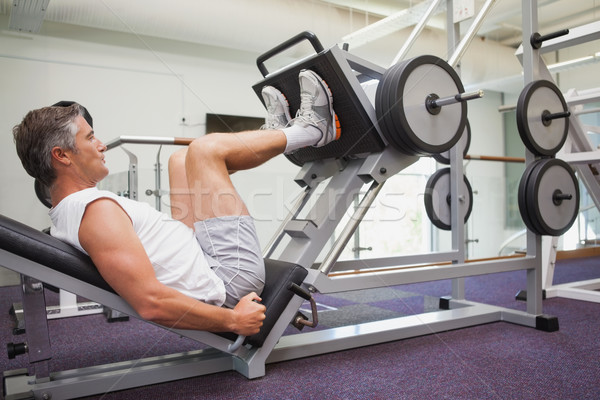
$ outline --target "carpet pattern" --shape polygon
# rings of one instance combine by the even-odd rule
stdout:
[[[489,324],[268,365],[266,376],[252,381],[235,372],[227,372],[90,397],[91,399],[426,399],[600,399],[600,304],[558,298],[544,299],[544,313],[559,317],[560,331],[550,333],[502,322]],[[49,321],[54,356],[51,362],[51,371],[55,371],[199,349],[203,345],[134,319],[127,322],[107,323],[102,315],[80,317]],[[451,281],[432,282],[316,296],[319,307],[320,329],[409,315],[436,310],[439,296],[450,295]],[[525,271],[519,271],[467,278],[465,283],[467,299],[517,309],[525,309],[525,304],[515,300],[514,295],[525,286]],[[600,257],[559,261],[555,274],[555,284],[597,278],[600,274]],[[12,335],[13,322],[8,313],[11,304],[20,299],[17,286],[0,288],[0,329],[3,343],[23,341],[25,337]],[[3,353],[0,358],[3,371],[27,366],[26,355],[10,361]],[[56,303],[57,296],[51,292],[47,294],[48,304]],[[294,334],[298,331],[291,326],[285,334]]]

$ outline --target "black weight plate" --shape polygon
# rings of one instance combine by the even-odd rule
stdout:
[[[376,115],[382,132],[392,147],[401,152],[408,155],[415,155],[414,151],[407,147],[407,146],[402,139],[402,134],[395,127],[392,120],[391,111],[389,105],[389,88],[391,87],[391,83],[390,83],[396,72],[401,66],[402,62],[389,68],[384,74],[377,88],[376,99]]]
[[[528,165],[523,174],[520,181],[518,189],[518,205],[521,216],[524,223],[527,228],[536,233],[538,233],[538,228],[534,226],[532,221],[530,217],[530,212],[527,206],[530,195],[528,193],[528,182],[532,171],[538,164],[537,162],[533,162]]]
[[[450,167],[437,170],[428,180],[424,196],[424,201],[426,212],[431,222],[440,229],[445,230],[451,230],[451,206],[448,202],[450,195]],[[464,184],[461,191],[461,196],[464,196],[466,201],[461,203],[461,208],[464,214],[464,222],[466,223],[471,213],[473,204],[473,194],[471,186],[465,175],[463,179]]]
[[[414,58],[403,64],[397,85],[391,88],[396,100],[392,108],[392,116],[396,126],[402,127],[405,141],[410,144],[422,154],[430,155],[446,151],[456,144],[463,132],[467,117],[467,106],[465,101],[441,107],[439,114],[433,115],[426,109],[426,102],[427,96],[433,93],[442,98],[455,95],[464,92],[463,86],[456,72],[443,60],[434,56],[427,55]]]
[[[530,83],[521,91],[517,105],[516,114],[518,131],[525,146],[533,153],[540,156],[552,156],[558,152],[566,140],[568,132],[568,117],[551,120],[548,125],[543,123],[542,116],[545,111],[553,114],[567,111],[568,107],[561,92],[552,82],[545,80],[539,80]]]
[[[375,108],[377,120],[381,131],[391,146],[397,150],[402,151],[402,147],[391,133],[392,129],[389,125],[388,121],[389,117],[389,111],[384,104],[384,98],[386,94],[386,89],[388,85],[390,75],[396,66],[396,65],[391,67],[383,74],[377,87],[375,99]]]
[[[463,159],[467,154],[470,146],[471,138],[471,130],[469,121],[467,119],[463,133],[460,138],[456,145],[463,149]],[[450,150],[442,153],[437,154],[433,154],[433,158],[437,161],[443,164],[450,165]]]
[[[390,117],[389,119],[389,123],[393,128],[399,141],[401,141],[406,153],[412,155],[424,155],[417,146],[414,145],[404,130],[403,126],[397,123],[393,115],[396,111],[398,104],[401,100],[397,96],[397,87],[401,81],[404,68],[406,64],[410,63],[413,59],[409,59],[399,63],[390,76],[384,99],[386,110],[387,108]]]
[[[525,188],[525,195],[524,200],[525,212],[529,219],[529,224],[528,228],[535,233],[541,235],[545,235],[544,231],[542,227],[539,223],[539,220],[535,217],[534,202],[532,201],[532,197],[535,189],[535,185],[534,181],[540,169],[545,163],[548,159],[540,159],[533,162],[528,172],[528,176]]]
[[[533,222],[539,229],[539,233],[543,235],[560,236],[569,230],[577,217],[579,210],[579,187],[577,179],[570,165],[562,160],[556,159],[547,159],[540,162],[539,166],[532,171],[528,185],[530,194],[528,208],[532,213],[531,218]],[[572,199],[565,199],[555,204],[554,196],[557,191],[563,194],[571,195]]]

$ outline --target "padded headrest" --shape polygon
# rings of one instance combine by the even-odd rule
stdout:
[[[93,128],[93,119],[91,115],[85,107],[80,104],[84,111],[83,116],[87,123]],[[53,106],[63,107],[67,107],[72,105],[76,103],[77,102],[71,101],[60,101],[52,105]]]

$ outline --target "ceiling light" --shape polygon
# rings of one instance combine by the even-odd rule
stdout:
[[[548,65],[548,69],[551,73],[555,73],[564,71],[570,69],[579,67],[585,65],[595,63],[600,61],[600,52],[592,55],[579,58],[562,62],[560,62],[550,65]]]

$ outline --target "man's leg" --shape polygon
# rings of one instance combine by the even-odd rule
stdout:
[[[192,198],[192,204],[193,216],[196,221],[225,216],[248,215],[248,210],[232,184],[229,172],[250,169],[260,165],[283,152],[286,146],[286,135],[280,130],[268,130],[266,131],[252,131],[237,133],[213,133],[197,139],[188,147],[185,162],[185,167],[187,182]]]
[[[228,172],[250,169],[260,165],[277,155],[311,145],[322,146],[339,137],[339,128],[332,106],[332,96],[326,84],[312,71],[304,71],[299,75],[302,100],[298,114],[289,127],[229,134],[225,133],[210,134],[195,140],[185,152],[185,175],[190,196],[179,198],[179,202],[193,210],[194,227],[199,242],[208,256],[209,264],[225,283],[228,295],[226,305],[233,306],[240,297],[253,290],[260,291],[264,282],[264,268],[254,225],[246,207],[233,185]],[[287,111],[287,101],[276,89],[271,88],[262,92],[269,114],[267,127],[277,127],[272,124],[274,111],[281,116],[282,109]],[[170,165],[180,165],[183,150],[173,161]],[[178,185],[184,185],[179,176],[172,181]],[[287,121],[287,117],[278,119]],[[191,221],[186,215],[185,221]]]
[[[195,221],[203,218],[195,218],[193,203],[192,191],[188,184],[188,179],[186,169],[186,160],[189,149],[185,148],[172,154],[169,160],[169,174],[171,207],[172,217],[181,221],[192,228]],[[261,126],[261,130],[275,130],[279,131],[287,126],[291,119],[289,111],[289,105],[284,95],[273,87],[268,86],[262,89],[262,95],[266,105],[268,113],[265,125]],[[257,154],[253,154],[254,160],[247,166],[252,167],[254,162],[259,163],[262,161],[257,159]],[[205,156],[200,154],[195,156],[201,159]],[[211,135],[211,139],[218,140],[215,135]],[[220,143],[216,147],[222,147]],[[234,171],[230,170],[227,172],[231,173]],[[203,146],[204,142],[198,145]]]
[[[194,217],[191,194],[188,186],[187,175],[185,169],[185,161],[187,154],[187,147],[178,150],[171,155],[168,162],[169,184],[169,190],[171,214],[172,218],[179,220],[184,223],[192,229],[195,221]]]

